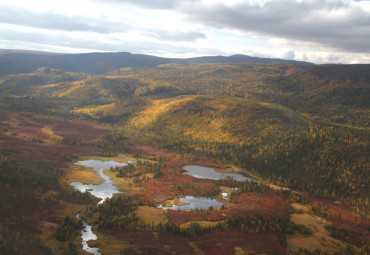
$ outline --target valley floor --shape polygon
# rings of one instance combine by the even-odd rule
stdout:
[[[33,119],[22,113],[2,110],[0,131],[0,147],[2,151],[2,162],[5,168],[6,157],[18,157],[59,166],[62,170],[59,181],[59,186],[42,188],[27,184],[21,190],[15,185],[3,185],[1,189],[8,197],[13,192],[19,197],[28,192],[37,202],[37,206],[18,213],[20,216],[29,215],[28,229],[20,230],[12,249],[2,236],[17,222],[1,222],[0,237],[0,254],[23,254],[28,247],[22,239],[32,239],[32,244],[28,254],[84,254],[80,238],[80,227],[74,225],[65,219],[74,218],[79,211],[92,227],[99,239],[89,242],[90,247],[97,247],[103,255],[114,254],[298,254],[325,254],[345,254],[349,251],[366,254],[370,222],[361,216],[348,206],[332,201],[312,197],[260,180],[256,182],[240,182],[233,180],[218,180],[200,179],[183,173],[183,165],[199,165],[213,168],[220,172],[238,172],[246,175],[250,174],[247,170],[233,166],[187,158],[178,153],[165,151],[155,146],[131,145],[130,154],[111,156],[104,149],[89,145],[83,145],[78,142],[79,137],[89,138],[109,133],[112,129],[106,126],[92,125],[86,122]],[[76,193],[70,183],[78,181],[87,184],[98,184],[102,181],[92,169],[75,164],[76,161],[87,159],[111,160],[119,162],[135,161],[132,168],[108,169],[104,171],[115,183],[122,193],[97,208],[97,200],[88,194]],[[181,205],[179,199],[186,196],[215,198],[223,206],[199,210],[164,210],[159,206]],[[15,220],[8,215],[20,209],[9,199],[3,202],[0,212],[8,220]],[[36,241],[44,248],[37,248]],[[227,198],[221,193],[228,193]],[[1,181],[7,180],[3,176]]]

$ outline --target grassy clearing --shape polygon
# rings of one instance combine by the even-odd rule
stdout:
[[[81,161],[84,160],[95,159],[105,161],[113,161],[122,163],[126,163],[129,161],[134,161],[137,159],[132,156],[127,154],[119,154],[116,156],[109,157],[99,156],[81,156],[79,160]]]
[[[159,209],[154,207],[146,206],[138,206],[137,210],[136,212],[138,217],[142,219],[146,224],[151,224],[153,223],[155,225],[162,223],[163,224],[167,222],[167,218],[164,213],[163,210],[164,209]]]
[[[288,237],[287,242],[297,250],[302,249],[306,249],[311,252],[314,252],[318,247],[323,253],[327,252],[331,254],[340,250],[340,248],[345,247],[344,243],[329,236],[329,232],[325,229],[325,225],[329,225],[329,222],[319,217],[305,213],[303,214],[293,214],[291,220],[296,224],[301,224],[307,227],[312,230],[312,236],[299,236],[297,235]]]
[[[137,194],[145,190],[144,189],[143,187],[139,187],[133,184],[133,181],[129,178],[120,178],[116,177],[115,173],[111,171],[108,169],[102,171],[113,180],[115,186],[119,188],[119,190],[123,192],[125,196],[126,195],[130,195],[129,196]]]
[[[119,254],[119,251],[121,251],[127,248],[133,247],[133,245],[129,243],[129,242],[125,240],[119,239],[111,235],[94,230],[93,230],[96,235],[98,236],[98,240],[89,241],[88,243],[90,247],[98,247],[101,254],[108,255],[114,255]]]
[[[55,134],[53,129],[56,127],[53,125],[46,125],[41,129],[41,133],[47,135],[49,137],[48,141],[51,142],[60,141],[64,138],[63,137],[56,134]]]
[[[102,183],[102,180],[92,168],[87,167],[75,164],[76,163],[71,163],[68,168],[64,169],[63,168],[64,173],[64,177],[67,181],[68,183],[75,182],[80,182],[86,184],[92,184],[97,185]]]
[[[308,213],[309,211],[309,210],[308,206],[300,204],[301,203],[292,203],[291,205],[293,208],[294,209],[298,211],[305,212],[303,213]]]

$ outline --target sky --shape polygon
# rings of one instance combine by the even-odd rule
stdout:
[[[127,52],[165,57],[178,57],[183,58],[201,56],[242,54],[260,57],[279,58],[312,62],[317,64],[330,63],[370,63],[370,1],[352,0],[51,0],[0,0],[0,48],[45,51],[67,53],[108,52]]]

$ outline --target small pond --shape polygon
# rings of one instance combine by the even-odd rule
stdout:
[[[165,210],[171,209],[174,210],[180,210],[197,209],[195,208],[202,209],[207,209],[211,207],[218,207],[223,205],[223,203],[219,202],[215,199],[211,198],[202,197],[184,196],[186,197],[179,198],[181,204],[182,203],[186,203],[180,206],[176,205],[172,205],[167,207],[165,207],[161,205],[157,208],[161,208]]]
[[[183,168],[186,172],[183,173],[197,178],[204,179],[220,180],[220,179],[224,180],[229,179],[234,179],[238,181],[252,181],[252,178],[244,176],[240,174],[234,173],[224,173],[215,171],[214,168],[207,167],[196,165],[188,165],[183,167]]]

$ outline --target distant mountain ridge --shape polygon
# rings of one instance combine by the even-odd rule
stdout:
[[[101,74],[125,67],[154,67],[163,64],[180,64],[203,63],[226,63],[230,64],[245,63],[275,63],[296,64],[313,65],[312,63],[299,61],[253,57],[244,55],[222,56],[212,56],[189,58],[166,58],[142,54],[133,54],[128,52],[108,53],[61,54],[32,51],[22,51],[0,50],[0,75],[28,73],[42,67],[61,69],[72,72],[80,72],[92,74]]]
[[[26,50],[8,49],[0,49],[0,55],[16,53],[28,53],[32,54],[49,55],[63,55],[66,53],[62,53],[48,52],[42,51]]]

